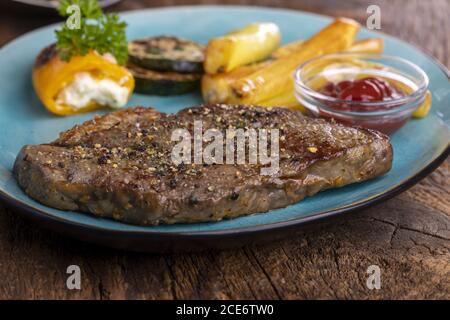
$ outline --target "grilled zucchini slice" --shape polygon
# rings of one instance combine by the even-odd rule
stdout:
[[[196,42],[171,36],[157,36],[159,37],[144,38],[133,41],[128,44],[129,60],[134,64],[147,69],[169,72],[170,71],[184,73],[203,73],[204,51],[204,47]]]
[[[126,67],[133,74],[135,81],[135,92],[151,95],[167,96],[170,95],[178,95],[194,91],[199,89],[201,74],[185,74],[173,72],[161,72],[142,68],[129,62]]]

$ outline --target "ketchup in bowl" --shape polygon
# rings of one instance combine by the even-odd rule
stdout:
[[[311,60],[300,66],[295,73],[295,91],[297,99],[308,111],[313,116],[331,119],[344,124],[372,129],[388,134],[392,134],[410,120],[414,111],[423,103],[428,86],[428,77],[419,67],[404,59],[395,57],[379,55],[351,54],[344,53],[323,56]]]
[[[337,99],[331,103],[324,103],[334,110],[356,112],[363,113],[381,111],[396,108],[399,104],[387,104],[384,102],[392,102],[398,99],[406,97],[407,93],[385,79],[378,77],[366,77],[356,80],[344,80],[336,83],[332,82],[328,82],[319,92],[325,95]],[[349,125],[355,125],[377,130],[390,135],[404,125],[409,119],[409,117],[385,117],[374,120],[360,119],[351,118],[340,115],[330,114],[324,110],[320,110],[319,115],[325,118],[332,118],[337,121]]]
[[[349,80],[345,80],[338,83],[329,82],[320,92],[324,94],[341,100],[358,101],[368,102],[371,101],[387,101],[404,97],[407,95],[402,91],[387,81],[383,79],[375,77],[366,77],[361,79],[353,81]],[[370,107],[358,105],[354,105],[352,108],[358,111],[380,110],[380,108],[376,106]]]

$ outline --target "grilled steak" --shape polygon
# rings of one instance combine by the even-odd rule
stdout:
[[[61,134],[58,140],[48,144],[24,146],[16,160],[13,172],[19,184],[28,195],[46,205],[59,209],[86,212],[99,216],[136,224],[184,223],[204,221],[214,221],[284,207],[325,189],[363,181],[383,174],[390,170],[393,153],[388,137],[375,131],[349,127],[319,119],[310,118],[288,109],[222,105],[194,107],[182,110],[176,114],[164,114],[149,108],[137,107],[114,112],[87,122]],[[172,149],[177,142],[170,139],[174,129],[185,128],[192,130],[194,120],[203,120],[203,130],[211,128],[222,130],[229,128],[276,128],[280,130],[280,150],[279,173],[267,176],[260,174],[261,164],[214,164],[210,165],[184,164],[175,165],[171,159]]]

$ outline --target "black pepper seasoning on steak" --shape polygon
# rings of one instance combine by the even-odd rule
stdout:
[[[60,138],[48,144],[24,146],[17,158],[14,167],[14,174],[19,184],[28,195],[46,205],[60,209],[86,212],[135,224],[182,223],[217,220],[280,208],[294,203],[321,190],[366,180],[384,174],[392,167],[392,149],[388,137],[375,131],[349,127],[320,119],[305,117],[301,113],[282,108],[224,105],[210,105],[187,108],[175,114],[164,114],[150,108],[137,107],[113,112],[80,125],[60,134]],[[280,129],[280,157],[278,174],[271,176],[262,176],[260,164],[173,164],[171,158],[171,152],[176,142],[171,141],[172,130],[179,128],[185,128],[192,132],[193,124],[197,120],[203,120],[203,131],[214,128],[223,132],[228,128]]]

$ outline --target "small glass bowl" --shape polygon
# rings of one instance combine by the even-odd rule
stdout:
[[[421,68],[409,61],[401,58],[387,55],[342,53],[325,55],[310,60],[301,65],[295,72],[295,93],[298,100],[313,116],[329,118],[348,125],[364,127],[377,130],[387,134],[391,134],[404,125],[411,117],[413,112],[424,102],[429,82],[428,76]],[[328,83],[336,83],[346,80],[356,80],[366,77],[375,77],[384,79],[404,92],[405,96],[389,100],[365,102],[339,99],[324,94],[319,91]]]

